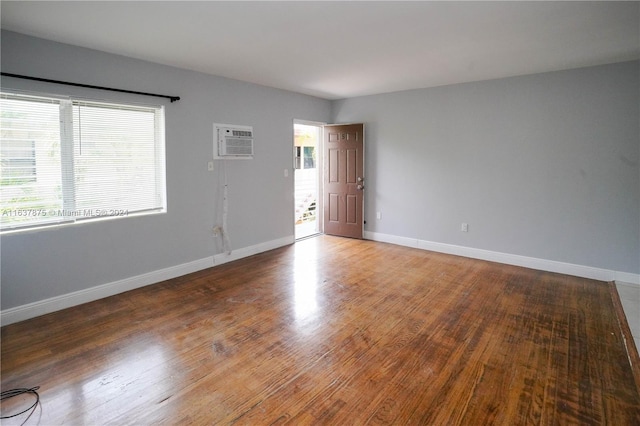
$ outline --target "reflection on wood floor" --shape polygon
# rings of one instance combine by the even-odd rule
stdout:
[[[321,236],[273,251],[2,328],[2,390],[40,385],[41,404],[24,424],[366,424],[474,425],[567,424],[640,425],[640,396],[616,314],[611,288],[607,283],[452,256],[381,243]],[[3,404],[3,415],[30,401],[24,399]],[[24,423],[25,415],[3,421],[7,424]]]

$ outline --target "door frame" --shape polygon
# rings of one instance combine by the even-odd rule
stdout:
[[[322,122],[299,119],[293,119],[292,132],[292,140],[291,147],[295,145],[294,139],[295,125],[298,124],[320,127],[320,131],[318,145],[316,148],[316,155],[317,185],[318,194],[316,201],[316,220],[318,233],[323,234],[324,232],[324,184],[323,180],[324,160],[324,128],[327,124],[326,122]],[[294,181],[294,194],[295,192],[295,158],[292,148],[291,153],[291,163],[293,170],[292,174]],[[295,211],[295,195],[294,197],[293,204],[291,211]],[[295,220],[293,222],[293,234],[295,237]]]
[[[365,211],[367,182],[366,175],[366,126],[364,122],[330,123],[300,119],[293,119],[292,128],[292,136],[291,147],[294,146],[294,129],[295,124],[307,125],[320,127],[320,136],[316,152],[317,156],[317,162],[316,166],[318,175],[318,196],[316,202],[316,212],[318,231],[320,234],[324,234],[324,167],[325,160],[324,155],[325,127],[334,125],[336,126],[358,124],[363,124],[362,136],[363,140],[363,173],[365,190],[363,190],[362,215],[362,232],[364,240],[366,220]],[[295,192],[295,158],[292,148],[291,153],[291,163],[293,179],[293,187]],[[292,205],[291,211],[295,211],[295,196]],[[293,232],[295,236],[295,221],[292,220]]]

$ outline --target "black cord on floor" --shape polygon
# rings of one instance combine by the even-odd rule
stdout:
[[[32,405],[26,409],[18,413],[12,415],[6,416],[0,416],[0,419],[3,419],[15,417],[35,408],[39,402],[39,395],[37,391],[40,388],[37,386],[29,389],[25,388],[18,388],[0,392],[0,401],[24,394],[30,393],[34,395],[36,399]]]

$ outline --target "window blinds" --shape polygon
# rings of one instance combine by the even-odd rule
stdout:
[[[161,211],[165,209],[164,142],[163,107],[148,107],[2,93],[0,97],[1,127],[2,132],[0,150],[2,161],[0,195],[2,203],[0,223],[3,230],[108,217],[121,217],[136,213]]]

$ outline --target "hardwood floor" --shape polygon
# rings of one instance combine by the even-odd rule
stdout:
[[[614,305],[616,294],[607,283],[485,262],[380,243],[320,236],[291,246],[2,328],[2,390],[40,385],[41,404],[32,415],[4,420],[3,424],[277,424],[331,424],[510,425],[527,424],[640,425],[640,394],[628,356]],[[27,398],[3,403],[3,415],[31,401]]]

